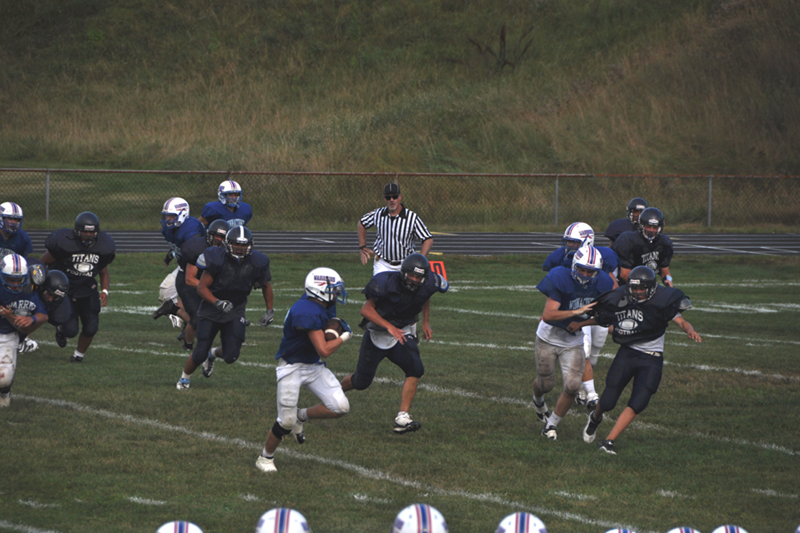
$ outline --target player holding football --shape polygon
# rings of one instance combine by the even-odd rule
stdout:
[[[676,323],[689,339],[699,343],[702,339],[689,322],[682,318],[681,312],[692,308],[689,299],[678,289],[658,285],[655,272],[647,266],[639,266],[630,271],[627,284],[601,296],[594,307],[592,318],[582,322],[570,324],[568,329],[575,332],[585,325],[598,324],[613,327],[613,341],[621,345],[608,371],[605,388],[594,412],[590,414],[582,437],[588,443],[593,442],[603,414],[612,410],[628,383],[633,379],[633,387],[628,404],[619,417],[608,436],[600,444],[600,449],[611,454],[615,454],[614,443],[623,430],[646,408],[652,396],[657,392],[662,375],[664,340],[667,327],[671,321]]]
[[[232,364],[239,358],[241,347],[245,339],[246,318],[245,313],[248,296],[254,287],[260,287],[267,309],[257,324],[267,326],[274,316],[269,257],[253,249],[253,238],[251,232],[242,225],[229,230],[226,235],[225,247],[210,247],[198,258],[196,266],[203,271],[197,287],[197,292],[202,299],[198,311],[198,325],[196,335],[196,344],[192,353],[187,359],[182,376],[177,383],[177,390],[189,390],[191,373],[202,364],[204,377],[211,377],[216,357],[222,357],[227,364]],[[212,343],[219,332],[221,339],[222,348],[212,348]]]
[[[46,252],[40,257],[42,262],[53,270],[59,270],[65,273],[69,280],[69,289],[68,296],[71,300],[72,309],[69,319],[63,327],[56,329],[56,341],[59,347],[65,347],[67,342],[67,332],[77,332],[79,318],[82,326],[76,349],[69,362],[81,363],[99,327],[99,315],[102,307],[106,306],[108,302],[110,278],[108,267],[114,260],[116,248],[114,240],[105,232],[100,230],[100,223],[97,216],[90,212],[83,212],[76,217],[73,229],[63,228],[52,233],[45,241]],[[99,287],[95,276],[99,276],[100,280]]]
[[[665,223],[663,213],[658,209],[651,206],[642,211],[639,217],[638,231],[624,232],[612,246],[620,261],[620,269],[618,277],[620,285],[626,283],[630,271],[637,266],[645,265],[661,276],[665,286],[670,287],[674,286],[669,266],[674,253],[674,248],[671,239],[663,234]]]
[[[360,326],[366,330],[361,343],[356,371],[342,379],[343,391],[364,390],[370,386],[381,361],[386,357],[404,371],[405,378],[401,394],[400,410],[395,418],[394,432],[399,434],[418,430],[421,426],[420,422],[411,419],[409,412],[420,379],[424,372],[417,339],[412,330],[422,311],[423,321],[423,337],[429,341],[433,337],[429,322],[430,298],[438,292],[445,293],[449,288],[449,283],[441,276],[432,272],[428,260],[421,254],[415,253],[408,256],[402,263],[401,272],[387,271],[376,274],[362,291],[368,299],[361,309],[362,321]]]
[[[218,201],[213,201],[206,204],[203,209],[201,215],[198,219],[203,225],[207,226],[212,222],[219,219],[226,221],[230,228],[246,225],[252,219],[252,210],[249,204],[242,202],[242,190],[240,184],[232,180],[225,180],[218,187]]]
[[[337,331],[333,340],[326,340],[326,324],[336,317],[336,303],[346,304],[347,298],[344,281],[337,272],[329,268],[316,268],[309,272],[305,279],[305,292],[287,313],[283,328],[283,335],[277,354],[277,419],[269,433],[263,450],[256,462],[256,467],[263,472],[275,472],[274,454],[282,439],[291,433],[300,445],[305,441],[303,424],[310,419],[329,419],[342,417],[349,412],[349,402],[339,382],[323,361],[332,354],[351,337],[352,332],[344,320],[338,319],[344,330],[340,336]],[[308,388],[321,402],[309,408],[297,409],[301,386]]]

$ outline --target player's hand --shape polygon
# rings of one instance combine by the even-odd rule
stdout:
[[[232,303],[226,300],[219,300],[219,299],[214,302],[214,305],[216,308],[224,313],[228,313],[232,311],[234,307]]]
[[[165,257],[163,262],[165,266],[169,266],[169,265],[173,258],[173,254],[172,251],[169,251]]]
[[[432,338],[432,330],[428,324],[423,324],[422,333],[423,333],[423,337],[426,341],[430,341]]]
[[[580,323],[578,322],[572,322],[567,326],[566,330],[571,333],[575,333],[579,330],[581,329]]]
[[[689,332],[688,331],[687,335],[689,339],[699,343],[703,342],[702,341],[701,336],[694,330],[693,330]]]
[[[360,257],[362,265],[366,265],[374,252],[370,249],[368,248],[364,248],[360,249]]]
[[[404,331],[394,326],[390,325],[387,331],[401,344],[405,344],[406,340],[405,333]]]
[[[270,325],[274,320],[274,309],[267,309],[266,311],[259,320],[258,323],[259,326],[263,326],[265,327]]]

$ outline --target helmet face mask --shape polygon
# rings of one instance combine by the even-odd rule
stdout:
[[[232,180],[227,180],[219,184],[218,191],[218,200],[224,205],[228,207],[235,207],[240,204],[242,196],[242,190],[240,185],[236,182]]]
[[[640,213],[638,225],[639,229],[642,236],[651,243],[653,243],[657,241],[663,231],[664,225],[664,217],[662,213],[659,209],[652,207],[648,207]]]
[[[344,281],[336,271],[329,268],[321,267],[314,269],[307,274],[305,281],[305,290],[309,297],[313,298],[322,302],[329,306],[335,303],[346,304],[348,295],[346,290]]]
[[[592,228],[588,224],[580,222],[575,222],[569,226],[565,231],[562,240],[562,244],[568,256],[573,253],[583,246],[588,245],[593,245],[594,239],[594,233]]]
[[[424,256],[418,253],[414,253],[406,257],[403,261],[401,267],[402,278],[404,287],[412,292],[416,292],[426,281],[430,273],[430,263]]]
[[[641,303],[650,299],[655,293],[657,285],[655,272],[647,266],[642,265],[634,268],[630,271],[626,286],[626,293],[631,300]]]
[[[27,288],[29,277],[27,262],[23,257],[17,254],[8,254],[2,258],[2,263],[0,263],[0,278],[5,289],[16,294],[22,293]]]
[[[93,213],[89,212],[85,212],[78,215],[75,220],[74,231],[76,238],[80,241],[83,246],[89,247],[93,245],[97,240],[100,229],[100,225],[98,217]]]
[[[13,235],[21,229],[24,219],[23,212],[20,206],[12,202],[5,202],[0,205],[0,228]]]
[[[69,279],[64,273],[58,270],[49,271],[41,288],[42,296],[51,303],[60,303],[66,296],[69,289]]]
[[[642,198],[637,197],[630,200],[627,206],[627,217],[630,222],[634,224],[638,224],[638,220],[642,211],[648,207],[648,203]]]
[[[219,219],[212,222],[208,227],[206,237],[206,241],[209,246],[225,246],[227,234],[230,229],[226,221]]]
[[[592,246],[584,246],[574,253],[572,264],[572,278],[581,285],[585,287],[589,286],[592,282],[596,281],[598,273],[602,270],[603,264],[602,255]]]
[[[251,231],[243,226],[237,226],[229,230],[226,235],[225,244],[227,255],[233,258],[239,263],[247,257],[251,255],[253,246],[253,239]]]
[[[188,202],[182,198],[178,197],[173,197],[166,201],[162,209],[161,223],[164,228],[171,229],[180,227],[187,218],[189,217],[190,209]]]

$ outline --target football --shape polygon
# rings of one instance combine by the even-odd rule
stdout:
[[[326,341],[330,341],[335,339],[339,337],[345,330],[341,323],[337,318],[333,318],[326,323],[324,331]]]

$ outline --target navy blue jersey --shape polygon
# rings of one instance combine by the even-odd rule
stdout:
[[[535,287],[547,297],[560,303],[559,310],[570,310],[577,309],[594,301],[599,295],[610,290],[613,286],[613,282],[609,276],[601,275],[596,276],[590,283],[584,286],[573,279],[571,270],[564,267],[556,267]],[[570,323],[588,318],[589,317],[571,317],[564,320],[552,322],[546,321],[549,325],[566,330]]]
[[[209,247],[198,259],[197,263],[198,268],[209,273],[214,280],[209,288],[212,294],[218,299],[230,301],[234,306],[233,311],[224,314],[212,304],[203,299],[198,310],[198,316],[216,322],[228,322],[234,319],[244,316],[247,299],[254,286],[259,288],[271,281],[270,262],[269,258],[261,252],[254,251],[240,263],[229,257],[224,247]]]
[[[181,247],[181,252],[177,259],[181,270],[185,272],[187,264],[196,265],[198,259],[205,251],[209,246],[205,236],[198,235],[185,241]],[[199,268],[196,276],[198,280],[202,276],[202,271]]]
[[[564,247],[560,247],[550,254],[546,259],[543,265],[543,270],[547,272],[558,266],[560,266],[571,269],[575,251],[567,252]],[[619,261],[616,253],[611,248],[599,246],[594,247],[600,254],[603,259],[603,272],[612,273],[619,265]]]
[[[214,221],[220,219],[225,220],[228,224],[230,228],[246,225],[252,218],[252,210],[249,204],[242,202],[231,212],[229,208],[218,201],[214,201],[206,204],[202,210],[201,217],[209,224]]]
[[[184,243],[195,236],[205,236],[206,231],[204,226],[194,217],[187,217],[185,221],[178,227],[170,228],[163,226],[161,232],[167,242],[174,257],[179,260],[181,252],[181,248]]]
[[[327,308],[304,294],[290,309],[285,318],[283,329],[283,336],[275,359],[283,358],[288,363],[304,363],[311,364],[320,363],[321,359],[309,337],[308,333],[317,330],[323,330],[328,321],[336,316],[336,305]]]
[[[425,303],[437,292],[446,292],[449,288],[448,282],[438,275],[432,272],[427,276],[422,286],[417,291],[410,291],[403,286],[403,276],[401,272],[388,271],[379,273],[372,278],[362,292],[367,298],[375,301],[377,313],[395,327],[401,328],[418,322],[420,313]]]
[[[10,254],[15,253],[25,258],[32,253],[32,242],[25,230],[19,229],[16,233],[10,234],[7,241],[0,232],[0,258]]]
[[[669,322],[682,310],[688,309],[691,305],[683,292],[678,289],[657,285],[655,293],[649,300],[640,303],[632,300],[627,295],[625,287],[621,287],[600,296],[597,305],[593,308],[591,313],[600,326],[606,326],[614,325],[614,329],[612,334],[614,342],[624,346],[643,343],[657,339],[664,335]]]
[[[613,242],[617,240],[621,234],[630,231],[636,231],[638,226],[633,223],[627,218],[623,218],[612,221],[609,225],[604,234],[604,236]]]
[[[63,228],[52,233],[45,241],[45,246],[48,252],[55,258],[55,262],[49,265],[49,269],[60,270],[66,274],[70,283],[69,296],[73,298],[81,298],[90,296],[97,287],[95,276],[115,260],[115,242],[108,234],[103,231],[98,232],[97,240],[90,246],[84,246],[76,236],[72,228]]]
[[[37,293],[14,293],[6,289],[4,285],[0,284],[0,304],[13,310],[16,316],[31,316],[36,313],[42,313],[47,314],[47,310],[42,303]],[[17,331],[12,324],[4,318],[0,317],[0,333],[7,334]]]
[[[637,231],[622,233],[611,247],[618,255],[621,267],[629,270],[644,264],[658,274],[662,268],[669,266],[674,252],[672,241],[665,235],[661,235],[652,244]]]

